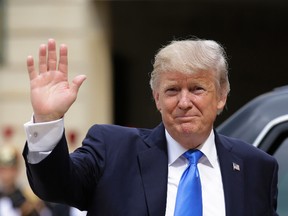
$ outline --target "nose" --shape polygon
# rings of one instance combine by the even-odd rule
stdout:
[[[189,91],[181,91],[181,95],[180,93],[179,96],[178,107],[183,110],[189,109],[193,107],[193,104],[190,93]]]

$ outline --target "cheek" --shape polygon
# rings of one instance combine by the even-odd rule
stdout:
[[[162,110],[163,110],[167,113],[172,113],[177,107],[178,102],[176,98],[171,98],[161,101],[161,106]]]
[[[208,98],[198,98],[193,101],[194,106],[198,108],[197,109],[201,111],[201,113],[204,113],[209,116],[212,115],[213,115],[214,112],[217,112],[218,108],[218,102],[215,98],[211,98],[212,97]]]

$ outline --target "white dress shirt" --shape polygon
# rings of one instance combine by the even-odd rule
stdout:
[[[207,140],[200,146],[198,148],[203,154],[198,163],[198,168],[200,176],[202,189],[203,216],[225,216],[225,207],[224,194],[221,173],[217,155],[213,130],[212,130]],[[174,216],[174,211],[175,205],[178,185],[181,178],[182,174],[188,165],[188,160],[182,154],[188,150],[184,148],[171,137],[167,131],[165,132],[168,146],[168,180],[167,195],[166,216]]]
[[[225,216],[225,205],[223,187],[221,174],[214,139],[214,132],[212,130],[208,138],[198,149],[202,151],[203,155],[198,162],[198,167],[200,175],[202,190],[203,216]],[[33,123],[33,120],[24,124],[29,151],[27,159],[28,158],[29,163],[38,163],[46,157],[53,149],[61,138],[64,130],[64,119],[43,123]],[[178,185],[182,174],[188,165],[187,159],[182,154],[187,151],[171,137],[167,131],[165,132],[168,145],[168,178],[167,193],[166,216],[174,216],[174,211]]]

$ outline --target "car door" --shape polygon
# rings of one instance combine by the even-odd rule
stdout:
[[[274,156],[279,163],[278,182],[278,206],[277,211],[280,216],[288,215],[288,121],[283,121],[285,122],[280,122],[267,130],[266,130],[265,134],[261,135],[262,139],[260,141],[258,138],[257,147]]]

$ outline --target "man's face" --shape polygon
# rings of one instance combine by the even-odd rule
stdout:
[[[4,191],[5,190],[9,190],[10,188],[15,186],[18,175],[18,170],[16,166],[0,166],[0,183],[2,186]]]
[[[172,72],[168,73],[161,73],[160,78],[159,86],[154,90],[153,94],[157,107],[161,114],[164,125],[171,136],[182,145],[187,148],[194,148],[203,143],[209,135],[218,112],[220,110],[225,106],[226,100],[226,96],[221,98],[217,91],[215,84],[215,78],[213,74],[209,72],[199,72],[192,74],[185,74],[177,72]]]

